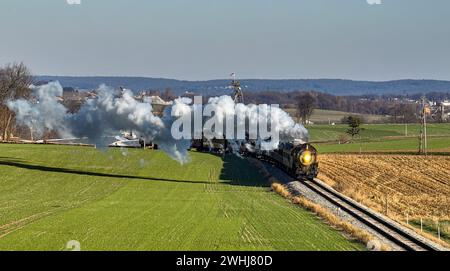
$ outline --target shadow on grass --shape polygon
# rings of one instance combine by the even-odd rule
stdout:
[[[164,182],[187,183],[202,184],[206,184],[210,182],[202,181],[176,180],[156,177],[133,176],[129,175],[114,174],[108,173],[92,172],[80,170],[62,168],[28,164],[21,161],[16,160],[12,159],[4,160],[0,157],[0,166],[5,165],[3,166],[8,166],[25,169],[32,170],[47,172],[63,173],[80,175],[101,177],[118,178],[122,178],[143,180],[147,180]]]
[[[222,157],[223,163],[223,167],[220,174],[220,179],[227,182],[232,185],[243,186],[265,187],[269,187],[269,183],[267,179],[263,177],[253,165],[246,159],[241,158],[233,154],[228,154]]]
[[[211,184],[211,181],[201,181],[181,180],[169,179],[157,177],[153,177],[137,176],[117,174],[111,173],[93,172],[81,170],[47,166],[43,165],[37,165],[28,163],[22,159],[9,158],[5,157],[0,157],[0,166],[7,166],[36,171],[70,174],[89,176],[115,178],[122,178],[140,180],[148,180],[160,182],[188,183],[197,184]],[[224,185],[225,184],[239,186],[255,186],[257,187],[268,186],[267,182],[249,162],[234,155],[227,155],[221,159],[223,159],[223,167],[220,173],[220,179]]]

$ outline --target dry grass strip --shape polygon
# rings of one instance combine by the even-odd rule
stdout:
[[[293,204],[299,205],[306,209],[311,211],[324,220],[330,225],[341,230],[350,236],[354,239],[359,241],[367,245],[369,242],[377,239],[372,235],[361,229],[356,227],[349,223],[344,221],[332,213],[327,209],[318,204],[312,202],[304,197],[293,196],[285,186],[277,182],[273,182],[271,186],[273,191],[277,193],[285,198],[290,200]],[[381,243],[380,250],[383,251],[390,251],[391,249],[388,245]]]

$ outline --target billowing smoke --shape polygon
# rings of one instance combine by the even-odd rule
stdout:
[[[119,95],[115,95],[115,91],[103,85],[98,88],[98,98],[87,100],[77,113],[72,114],[59,102],[64,90],[58,82],[53,82],[33,89],[35,100],[16,100],[7,102],[8,107],[16,113],[18,123],[30,127],[36,135],[41,135],[46,129],[56,131],[63,137],[87,138],[92,143],[99,147],[105,146],[109,143],[105,138],[118,134],[122,131],[132,131],[139,136],[144,138],[146,142],[153,142],[162,150],[181,163],[188,162],[188,150],[190,146],[192,137],[203,135],[218,138],[236,138],[242,142],[256,129],[267,125],[270,132],[259,129],[259,133],[252,133],[263,144],[265,149],[273,149],[277,147],[280,141],[289,141],[297,139],[303,142],[308,142],[308,132],[302,125],[298,124],[284,111],[278,108],[265,105],[253,105],[235,104],[230,96],[212,97],[206,105],[192,104],[192,100],[187,98],[176,99],[171,106],[167,106],[162,117],[154,116],[152,105],[148,101],[142,102],[135,99],[131,91],[125,90]],[[186,133],[181,137],[174,136],[174,128],[182,122]],[[216,121],[211,126],[211,119]]]
[[[114,97],[114,90],[102,85],[98,90],[98,98],[88,100],[77,113],[73,114],[68,113],[66,108],[58,101],[64,92],[59,82],[53,82],[34,89],[36,101],[18,100],[8,102],[8,107],[16,113],[18,123],[30,127],[37,135],[41,135],[46,129],[57,131],[62,137],[86,138],[92,143],[99,147],[105,146],[109,143],[104,138],[118,134],[122,131],[132,131],[145,138],[146,142],[152,141],[173,158],[183,163],[188,161],[187,151],[190,145],[189,140],[174,140],[170,135],[170,130],[173,120],[170,116],[161,118],[153,114],[151,104],[137,101],[131,91],[125,90],[120,97]]]
[[[298,140],[302,143],[308,142],[308,131],[303,125],[296,123],[288,113],[278,107],[265,104],[259,105],[245,105],[241,103],[235,104],[231,97],[226,95],[218,97],[210,98],[204,110],[208,112],[214,112],[214,116],[216,123],[214,128],[220,127],[224,129],[208,129],[208,133],[212,131],[211,137],[221,138],[224,134],[226,138],[234,138],[242,142],[247,138],[259,140],[262,145],[261,147],[266,150],[271,150],[277,148],[280,142],[286,142]],[[244,127],[241,131],[241,135],[239,132],[239,127]]]
[[[38,88],[34,88],[35,95],[37,100],[33,101],[23,100],[23,99],[12,101],[8,101],[7,105],[11,110],[15,112],[18,123],[30,127],[37,135],[41,135],[45,129],[54,130],[58,131],[63,136],[70,136],[70,132],[68,130],[65,122],[67,109],[63,105],[58,102],[57,97],[61,97],[63,93],[63,90],[60,84],[56,82],[52,82],[47,85]]]

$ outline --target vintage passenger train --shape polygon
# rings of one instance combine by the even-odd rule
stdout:
[[[269,162],[274,164],[289,174],[299,179],[313,179],[317,177],[318,173],[318,156],[317,151],[310,143],[305,143],[296,140],[286,143],[281,143],[278,148],[270,151],[264,151],[257,147],[256,141],[247,141],[247,143],[241,143],[239,150],[239,153],[243,156],[249,156],[261,160]],[[200,151],[209,151],[222,154],[227,152],[231,152],[231,148],[232,144],[225,139],[215,139],[210,141],[204,140],[194,140],[192,143],[192,147]]]
[[[308,143],[304,144],[297,144],[293,143],[281,143],[278,149],[271,151],[267,151],[262,153],[261,158],[272,162],[278,165],[282,169],[291,175],[297,178],[302,179],[313,179],[317,177],[318,173],[318,166],[317,151],[312,145]]]
[[[256,146],[256,142],[248,139],[248,134],[246,143],[241,143],[239,149],[240,154],[246,156],[252,156],[258,159],[267,161],[276,164],[277,166],[296,178],[303,179],[314,179],[318,174],[318,159],[317,150],[310,144],[295,140],[288,143],[281,143],[277,149],[269,151],[260,151]],[[229,152],[237,144],[230,144],[238,142],[229,142],[224,135],[222,139],[218,139],[206,140],[205,138],[198,140],[193,140],[192,147],[201,151],[203,150],[207,150],[218,153],[222,153]],[[234,99],[235,103],[244,103],[244,100],[242,90],[240,86],[240,82],[236,80],[234,72],[231,87],[235,90]]]
[[[313,179],[317,177],[318,173],[318,157],[317,150],[310,144],[297,141],[293,141],[288,143],[281,143],[277,149],[269,151],[248,151],[249,147],[245,147],[246,151],[242,152],[246,155],[252,156],[258,159],[270,162],[276,165],[289,174],[299,179]]]

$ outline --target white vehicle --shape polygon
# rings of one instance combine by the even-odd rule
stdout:
[[[109,147],[122,147],[139,148],[143,147],[144,144],[143,139],[139,139],[136,134],[125,132],[123,132],[121,136],[115,136],[116,141],[110,144]]]

